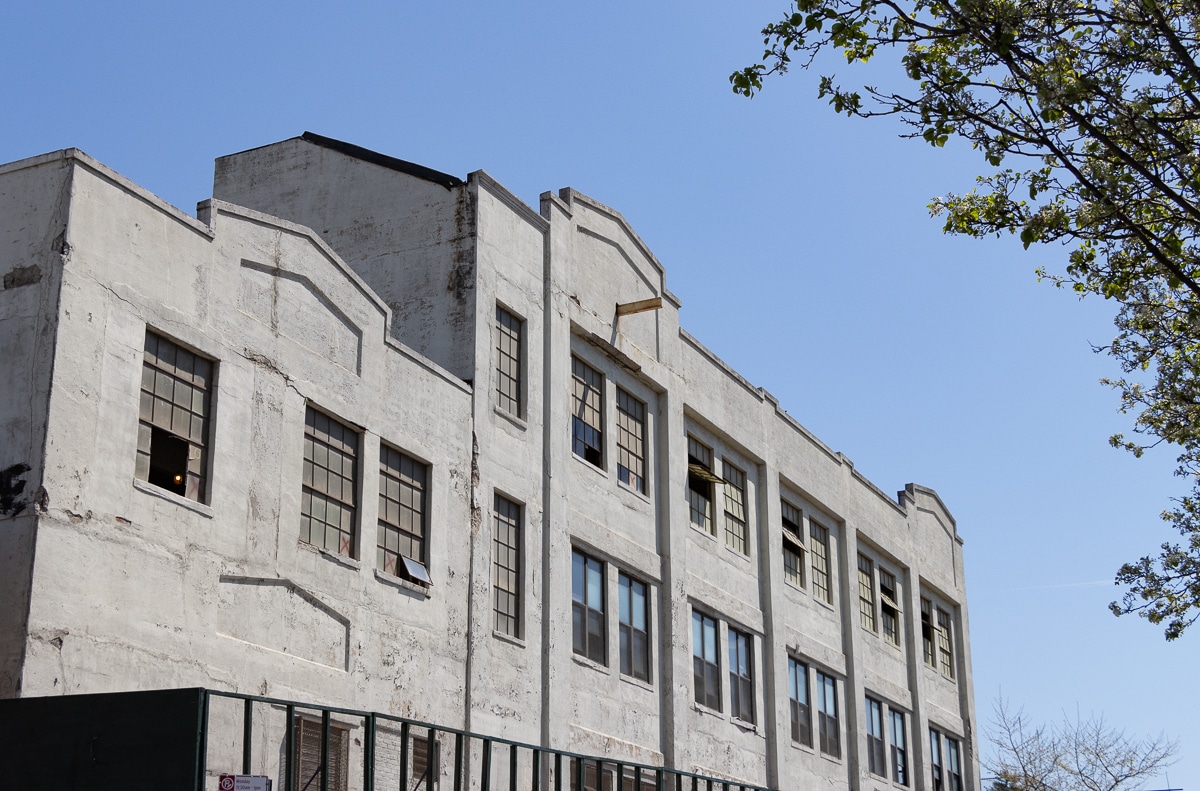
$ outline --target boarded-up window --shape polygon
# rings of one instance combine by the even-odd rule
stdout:
[[[338,723],[329,723],[328,768],[322,764],[322,721],[305,717],[295,720],[295,740],[296,750],[293,781],[296,791],[312,790],[321,788],[321,776],[323,771],[327,771],[329,791],[348,791],[349,729]]]

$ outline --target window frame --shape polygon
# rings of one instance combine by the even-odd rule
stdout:
[[[652,658],[650,585],[623,571],[618,571],[618,617],[620,673],[648,683],[652,681]],[[637,628],[636,617],[638,610],[635,606],[634,586],[640,586],[642,590],[642,606],[640,610],[644,626],[641,630]],[[640,634],[644,647],[642,654],[642,666],[638,667],[635,661],[637,656],[637,641]]]
[[[940,601],[923,593],[920,598],[923,657],[924,664],[953,683],[957,677],[955,640],[956,616],[953,607],[943,607]]]
[[[837,694],[837,678],[822,670],[816,670],[819,748],[821,754],[840,759],[841,755],[840,744],[840,721]]]
[[[935,727],[929,727],[931,787],[932,791],[945,791],[941,742],[941,734]]]
[[[718,619],[694,607],[692,611],[693,653],[693,671],[694,703],[717,712],[722,712],[722,697],[719,658],[720,628]],[[712,639],[708,640],[710,634]]]
[[[211,503],[210,464],[218,364],[217,360],[146,325],[144,335],[139,395],[137,443],[134,478],[155,487],[200,504]],[[166,419],[155,421],[159,409],[166,409]],[[163,343],[170,346],[170,362],[166,361]],[[163,390],[164,382],[171,385],[170,398]],[[182,370],[181,360],[188,360],[187,370]]]
[[[519,419],[524,419],[525,415],[525,329],[526,323],[524,319],[501,304],[497,302],[495,323],[496,337],[495,349],[496,355],[495,363],[496,385],[494,389],[497,409]]]
[[[688,433],[688,454],[687,498],[689,505],[689,523],[711,536],[716,537],[716,525],[714,511],[715,483],[723,483],[723,479],[717,477],[713,471],[715,455],[713,449],[692,435]]]
[[[755,712],[754,658],[754,636],[731,626],[726,629],[729,659],[730,700],[731,704],[730,714],[734,718],[753,725],[756,721]]]
[[[726,458],[722,458],[722,475],[724,483],[724,507],[723,511],[724,541],[726,546],[743,555],[749,556],[750,552],[748,529],[747,481],[745,472]]]
[[[885,747],[884,718],[884,703],[868,695],[865,699],[865,729],[867,744],[867,755],[868,771],[872,774],[886,779],[888,775],[887,754]]]
[[[830,561],[829,528],[810,517],[809,524],[810,547],[812,592],[814,598],[829,605],[833,605],[833,570]]]
[[[813,744],[812,731],[812,713],[811,696],[809,688],[809,665],[801,660],[788,655],[789,702],[791,733],[792,741],[811,748]]]
[[[880,612],[881,633],[886,641],[896,646],[901,646],[901,621],[900,616],[903,611],[900,602],[897,575],[880,565],[877,569],[879,586]]]
[[[961,759],[961,749],[959,740],[946,734],[942,734],[945,741],[945,767],[946,776],[949,781],[947,791],[963,791],[963,783]]]
[[[572,597],[573,653],[601,666],[607,666],[607,652],[606,563],[576,548],[572,548]],[[598,581],[598,591],[593,591],[592,580]],[[597,623],[600,629],[593,635],[592,626]],[[584,573],[582,579],[578,578],[580,567]]]
[[[496,632],[520,640],[523,636],[523,559],[524,507],[519,503],[494,491],[493,512],[493,627]]]
[[[863,629],[876,634],[878,633],[878,621],[875,602],[874,561],[869,557],[860,552],[857,559],[858,591],[860,622]]]
[[[605,395],[605,374],[576,355],[572,354],[571,422],[572,454],[600,470],[605,470]],[[596,424],[590,423],[593,418]]]
[[[357,559],[359,530],[359,500],[361,496],[361,454],[363,435],[358,429],[310,403],[305,407],[305,422],[301,505],[301,542],[340,556]],[[339,466],[344,471],[346,457],[350,462],[350,476],[351,501],[344,500],[346,476],[338,473],[343,482],[338,488],[343,497],[336,497],[315,487],[318,455],[322,455],[328,460],[330,451],[344,456]],[[316,422],[326,420],[328,427],[339,426],[343,437],[349,436],[354,438],[352,453],[344,453],[333,445],[331,431],[324,432],[330,441],[318,438]],[[326,504],[319,510],[326,515],[329,501],[339,505],[348,516],[348,529],[343,529],[341,524],[335,525],[316,515],[313,504],[318,498]],[[311,540],[313,523],[319,519],[322,526],[322,542],[318,544]],[[328,547],[328,532],[331,528],[340,536],[335,550]],[[333,471],[331,467],[322,464],[326,480]],[[318,443],[325,449],[323,454],[317,452]]]
[[[781,497],[781,529],[784,576],[784,581],[803,590],[807,588],[806,582],[807,578],[805,566],[807,562],[807,548],[803,539],[804,533],[803,510]],[[793,559],[789,565],[789,558]]]
[[[939,669],[942,675],[951,681],[955,680],[955,654],[954,649],[953,616],[946,610],[940,607],[935,607],[936,615],[935,631],[937,636],[937,641],[939,664]]]
[[[616,412],[617,476],[619,482],[642,494],[647,492],[647,404],[622,387],[617,385]],[[630,464],[636,464],[635,470]]]
[[[962,756],[961,741],[958,737],[931,725],[929,730],[931,757],[930,762],[932,791],[963,791]]]
[[[888,719],[889,741],[889,750],[892,768],[892,781],[905,787],[909,784],[908,765],[907,733],[905,713],[889,706]]]
[[[428,569],[428,550],[430,515],[430,494],[431,466],[418,458],[389,443],[381,441],[379,445],[379,506],[377,517],[376,569],[425,587],[432,584]],[[399,516],[406,513],[414,514],[408,519],[410,526],[419,523],[419,534],[403,526]],[[420,480],[413,474],[405,475],[406,469],[420,473]],[[388,491],[395,482],[396,497]],[[393,507],[398,518],[389,517]],[[389,547],[393,533],[396,541]],[[406,491],[411,502],[406,504]],[[406,547],[411,553],[404,552],[402,547]]]

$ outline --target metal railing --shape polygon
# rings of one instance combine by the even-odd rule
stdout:
[[[196,791],[208,791],[219,772],[209,775],[209,761],[220,763],[223,773],[253,775],[264,770],[279,777],[275,791],[377,791],[433,791],[438,784],[450,783],[450,791],[775,791],[766,787],[668,768],[558,750],[381,713],[311,704],[249,694],[205,690],[198,738]],[[438,759],[442,744],[453,753],[452,764],[444,768]],[[349,732],[362,729],[351,750]],[[305,723],[303,744],[297,743],[302,719]],[[313,730],[319,727],[319,745],[314,750]],[[352,752],[360,752],[360,762],[350,761]],[[417,745],[423,745],[424,755],[417,755]],[[221,744],[214,744],[213,737],[220,734]],[[240,747],[240,773],[236,765]]]

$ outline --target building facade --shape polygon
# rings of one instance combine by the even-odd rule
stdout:
[[[892,499],[679,326],[679,302],[666,287],[664,269],[619,213],[570,189],[544,194],[535,212],[481,170],[461,179],[309,133],[217,160],[213,197],[190,217],[75,149],[0,166],[0,551],[0,621],[0,698],[199,686],[381,711],[548,747],[785,789],[827,782],[838,788],[958,791],[979,785],[962,546],[954,520],[934,491],[912,483]]]

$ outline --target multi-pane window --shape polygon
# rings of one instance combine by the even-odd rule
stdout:
[[[576,550],[572,553],[573,647],[574,652],[600,664],[605,664],[605,644],[604,567],[603,563]]]
[[[866,725],[868,770],[873,774],[883,777],[887,777],[886,754],[884,736],[883,706],[880,701],[867,697],[865,703],[865,717]]]
[[[931,600],[921,597],[921,621],[924,662],[931,667],[939,669],[944,676],[952,680],[955,676],[953,645],[953,632],[952,617],[948,611],[934,605]]]
[[[960,760],[959,742],[955,739],[945,736],[945,765],[947,785],[946,791],[963,791],[963,784]]]
[[[619,481],[640,492],[645,492],[645,447],[646,405],[622,389],[618,387],[616,416],[617,430],[617,473]]]
[[[717,622],[713,618],[693,610],[692,624],[693,628],[693,669],[695,702],[719,711],[721,707],[721,696],[717,647],[718,641]]]
[[[745,473],[725,460],[723,467],[724,472],[725,508],[724,512],[725,534],[725,541],[728,546],[747,555],[746,481]]]
[[[810,534],[811,542],[810,546],[812,577],[812,589],[814,597],[828,603],[832,603],[832,596],[830,584],[828,529],[810,519]]]
[[[888,711],[890,716],[890,739],[892,770],[892,778],[894,782],[904,786],[908,785],[908,755],[906,747],[906,738],[905,717],[903,713],[893,709]]]
[[[930,750],[931,786],[932,791],[946,791],[944,777],[941,734],[935,729],[931,728],[929,732]]]
[[[622,572],[618,575],[619,598],[619,629],[620,673],[649,682],[650,674],[649,603],[646,585]]]
[[[731,628],[728,630],[730,691],[731,695],[731,715],[751,724],[755,721],[753,672],[752,665],[753,661],[752,640],[751,636]]]
[[[788,661],[788,681],[791,730],[791,740],[812,747],[811,714],[809,699],[808,670],[807,665],[789,656]]]
[[[952,635],[951,617],[949,613],[941,608],[936,608],[937,618],[937,635],[939,662],[939,667],[943,675],[950,679],[955,678],[954,665]]]
[[[497,405],[501,410],[518,417],[522,417],[522,383],[521,378],[523,321],[502,307],[496,306],[496,345]]]
[[[300,541],[352,558],[355,554],[355,528],[356,520],[358,433],[350,427],[310,406],[306,408]]]
[[[805,587],[805,549],[803,541],[802,516],[800,510],[785,500],[781,500],[781,510],[784,576],[785,580],[801,588]]]
[[[932,787],[933,791],[963,791],[963,782],[961,764],[960,744],[958,740],[935,729],[930,727],[930,757]]]
[[[380,450],[379,510],[377,533],[377,567],[386,573],[405,578],[426,586],[431,583],[425,563],[426,531],[428,504],[428,466],[398,450],[381,443]]]
[[[317,788],[326,787],[331,791],[344,791],[348,790],[349,748],[349,728],[339,723],[330,723],[328,731],[328,764],[327,771],[322,759],[322,748],[324,728],[322,721],[298,716],[295,720],[293,778],[293,788]],[[327,782],[322,782],[322,771],[327,775]]]
[[[884,637],[893,644],[899,645],[900,641],[899,614],[900,610],[895,577],[892,573],[880,567],[878,572],[880,593],[880,613]]]
[[[861,554],[858,557],[858,580],[860,619],[863,628],[873,632],[877,630],[874,594],[874,576],[873,561]]]
[[[576,357],[572,357],[572,452],[597,467],[603,467],[603,424],[602,420],[604,381],[602,374]]]
[[[835,757],[840,757],[840,730],[838,712],[836,680],[823,672],[816,671],[818,720],[819,748],[821,753]]]
[[[936,668],[937,664],[934,636],[933,613],[933,606],[931,601],[923,597],[920,600],[923,655],[924,662],[928,665]]]
[[[514,637],[520,638],[521,572],[521,506],[496,493],[494,498],[493,575],[494,607],[494,627],[498,632]]]
[[[139,412],[139,426],[135,474],[136,478],[192,500],[203,501],[207,499],[206,472],[213,366],[212,362],[147,329],[145,338]]]
[[[689,521],[712,535],[716,535],[715,526],[713,522],[713,485],[724,482],[712,472],[713,460],[713,451],[689,435],[688,440],[688,487]]]

